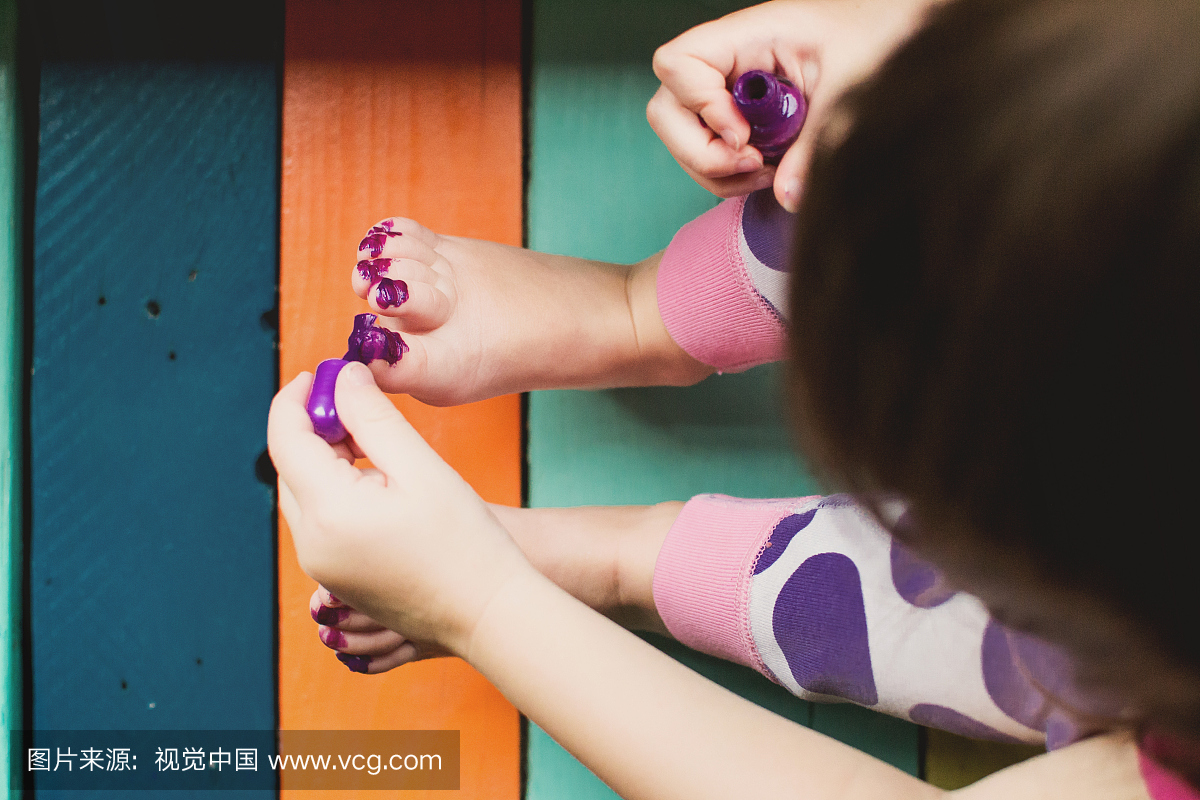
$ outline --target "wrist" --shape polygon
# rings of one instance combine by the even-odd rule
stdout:
[[[694,384],[714,373],[714,368],[696,359],[680,346],[667,330],[658,304],[658,273],[663,254],[660,252],[631,266],[626,282],[630,321],[632,326],[635,351],[632,366],[633,371],[641,373],[640,385],[658,385],[685,386]]]

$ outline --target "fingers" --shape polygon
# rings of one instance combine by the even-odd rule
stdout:
[[[685,169],[708,179],[726,177],[740,173],[755,172],[763,167],[762,155],[746,144],[750,129],[742,119],[743,132],[729,133],[730,138],[736,140],[740,136],[741,147],[735,147],[704,124],[694,110],[687,107],[665,85],[660,87],[647,106],[647,118],[652,128]],[[722,92],[732,101],[722,84]]]
[[[726,86],[726,80],[735,67],[730,49],[726,47],[711,50],[705,46],[706,39],[705,26],[701,26],[659,48],[653,57],[653,70],[665,88],[682,107],[700,118],[727,145],[731,152],[737,152],[747,143],[750,131],[749,126],[738,111]]]
[[[376,383],[374,376],[362,365],[354,361],[341,370],[335,388],[335,401],[339,417],[363,453],[391,480],[404,480],[424,473],[430,465],[443,463],[397,409]],[[411,351],[397,364],[403,364]]]
[[[282,484],[286,484],[293,515],[302,509],[307,501],[319,493],[339,484],[347,485],[357,479],[357,471],[332,448],[315,434],[305,406],[313,377],[310,373],[303,372],[281,390],[272,401],[268,422],[268,449]],[[287,506],[282,506],[291,524],[292,517]],[[281,484],[281,499],[285,489]]]
[[[795,214],[799,208],[803,182],[802,177],[806,172],[811,156],[811,139],[803,137],[791,146],[780,161],[774,176],[773,184],[776,200],[784,209]]]

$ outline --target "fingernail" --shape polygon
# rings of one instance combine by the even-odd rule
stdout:
[[[375,385],[375,381],[372,373],[367,367],[359,362],[351,362],[342,372],[341,380],[344,384],[352,386],[366,386]]]
[[[344,608],[332,608],[322,605],[315,610],[310,612],[314,620],[320,625],[331,626],[339,624],[349,613],[349,610]]]
[[[357,673],[367,673],[370,661],[370,657],[355,655],[351,655],[344,653],[335,653],[338,660],[345,664],[350,671]]]
[[[731,129],[726,129],[720,132],[721,137],[729,147],[736,151],[741,147],[736,133]]]
[[[752,158],[743,158],[737,162],[736,169],[739,172],[749,172],[759,169],[762,165],[760,162]]]
[[[793,213],[797,211],[800,197],[801,181],[797,178],[791,178],[785,183],[784,190],[784,204],[785,209]]]
[[[357,264],[357,269],[360,275],[366,280],[371,283],[375,282],[382,276],[387,274],[393,259],[387,258],[378,258],[380,259],[360,260]]]
[[[375,292],[376,302],[381,309],[392,307],[398,307],[408,300],[409,295],[407,284],[402,280],[393,280],[386,278],[382,278],[377,285]]]
[[[358,252],[369,250],[371,259],[377,258],[381,253],[387,238],[387,234],[383,232],[377,233],[370,233],[359,243]]]
[[[333,628],[323,626],[318,629],[318,636],[322,643],[333,650],[344,648],[347,644],[344,634],[340,631]]]

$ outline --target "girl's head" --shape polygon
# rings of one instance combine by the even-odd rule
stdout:
[[[1002,621],[1063,644],[1078,658],[1086,679],[1121,692],[1137,721],[1200,737],[1200,625],[1195,618],[1199,565],[1187,555],[1198,526],[1190,508],[1200,493],[1200,70],[1200,4],[1192,0],[960,0],[945,6],[869,80],[847,94],[821,134],[799,220],[791,303],[792,391],[804,446],[832,480],[870,499],[898,495],[908,502],[913,526],[897,533],[945,568],[956,584],[979,595]]]

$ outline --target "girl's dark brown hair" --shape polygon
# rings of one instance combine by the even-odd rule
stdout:
[[[1128,697],[1130,721],[1200,739],[1200,583],[1188,543],[1200,530],[1192,509],[1200,495],[1200,380],[1200,4],[1193,0],[959,0],[944,6],[866,82],[847,93],[822,131],[799,216],[791,301],[791,392],[803,446],[833,482],[868,498],[898,495],[910,503],[915,545],[1010,624],[1061,643],[1077,656],[1088,680]]]

